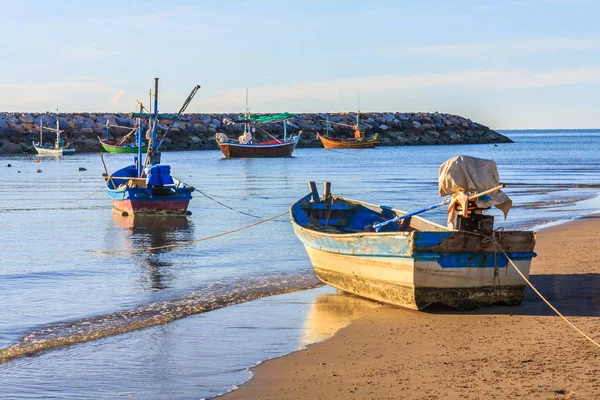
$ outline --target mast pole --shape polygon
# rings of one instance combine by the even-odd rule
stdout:
[[[284,134],[284,141],[287,140],[287,120],[283,120]]]
[[[250,120],[249,119],[248,99],[248,87],[246,87],[246,106],[245,111],[246,121]],[[245,134],[250,131],[250,127],[249,122],[246,122],[244,132]]]
[[[159,78],[155,78],[154,99],[154,107],[153,128],[152,132],[153,132],[152,138],[153,144],[153,150],[156,145],[156,128],[158,124],[158,84]]]
[[[42,147],[43,133],[42,135],[43,129],[43,119],[41,115],[40,116],[40,137],[39,146]]]
[[[357,130],[358,128],[359,123],[360,105],[360,92],[357,92],[357,113],[356,118]]]
[[[57,107],[56,122],[56,141],[55,148],[57,148],[59,147],[60,137],[59,120],[58,113],[58,109]]]
[[[142,176],[142,164],[143,150],[142,152],[143,144],[143,138],[142,119],[138,117],[138,130],[136,138],[136,142],[138,147],[137,152],[137,174],[138,178]],[[143,106],[140,101],[140,113],[144,112],[143,111]]]

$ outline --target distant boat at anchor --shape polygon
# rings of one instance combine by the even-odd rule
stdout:
[[[326,124],[326,131],[325,135],[322,135],[317,132],[317,136],[326,149],[345,149],[343,148],[351,149],[374,148],[378,143],[378,134],[375,134],[371,139],[366,139],[363,131],[360,130],[359,116],[360,112],[359,110],[356,115],[356,123],[352,125],[334,122],[330,122],[329,119],[325,120]],[[354,132],[354,138],[333,138],[329,136],[330,124],[333,124],[353,128]]]
[[[160,147],[170,130],[170,126],[162,136],[160,143],[157,139],[158,120],[184,120],[181,116],[195,95],[200,86],[196,86],[185,101],[178,114],[158,114],[158,78],[155,78],[154,104],[154,113],[133,113],[132,117],[137,119],[137,155],[134,159],[134,163],[118,170],[109,175],[105,166],[105,179],[109,197],[113,200],[113,209],[125,216],[160,215],[188,215],[187,209],[195,188],[171,176],[171,166],[160,164]],[[144,119],[148,119],[148,128],[150,137],[145,159],[142,150],[142,141],[143,135],[142,128]]]
[[[128,127],[116,125],[111,125],[107,119],[106,124],[106,135],[105,139],[100,139],[98,136],[98,139],[102,146],[105,151],[111,153],[138,153],[138,144],[137,135],[140,131],[137,126],[132,127]],[[128,129],[130,130],[122,139],[118,141],[110,139],[109,133],[110,127],[121,129]],[[135,143],[128,143],[127,140],[134,134],[136,134],[136,138]],[[142,144],[142,152],[146,152],[148,147]],[[141,113],[143,106],[140,105]]]
[[[317,136],[323,145],[324,149],[352,149],[375,148],[378,143],[378,134],[374,135],[371,139],[367,140],[362,140],[358,138],[338,139],[325,136],[321,136],[318,132]]]
[[[246,89],[246,111],[241,120],[231,122],[243,124],[244,128],[243,134],[236,140],[230,138],[225,134],[220,132],[215,135],[215,139],[221,151],[226,158],[255,158],[278,157],[286,157],[291,156],[297,145],[301,134],[288,136],[287,127],[287,120],[297,115],[295,114],[284,113],[272,116],[251,114],[248,105],[248,92]],[[284,135],[283,139],[278,139],[267,132],[258,125],[262,124],[278,122],[283,121],[283,131]],[[259,142],[255,140],[256,129],[258,129],[272,140]]]
[[[33,146],[39,155],[50,155],[55,156],[70,155],[75,154],[75,148],[69,147],[70,143],[65,144],[65,141],[61,137],[62,130],[60,130],[59,126],[58,113],[56,119],[56,128],[44,127],[43,124],[43,119],[40,115],[40,125],[36,126],[36,130],[39,130],[40,134],[40,138],[39,142],[33,142]],[[43,130],[51,131],[56,133],[56,140],[53,146],[49,143],[43,144]]]

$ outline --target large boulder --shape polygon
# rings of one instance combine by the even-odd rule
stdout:
[[[0,146],[0,154],[18,154],[23,153],[23,149],[21,145],[19,144],[14,143],[10,142],[7,142]]]

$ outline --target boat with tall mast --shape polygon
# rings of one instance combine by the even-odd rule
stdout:
[[[60,126],[58,116],[58,111],[57,109],[56,122],[56,128],[44,127],[43,124],[43,119],[40,115],[40,125],[35,127],[40,133],[40,138],[39,142],[33,142],[33,146],[39,155],[50,155],[55,156],[70,155],[75,153],[75,148],[70,147],[70,143],[66,143],[61,137],[62,130],[60,130]],[[50,143],[43,144],[43,131],[45,130],[57,133],[56,134],[56,140],[53,147]]]
[[[159,150],[172,125],[169,125],[158,142],[157,131],[160,120],[180,121],[185,120],[182,115],[200,87],[199,85],[194,87],[177,114],[159,114],[158,109],[158,78],[155,78],[154,107],[154,113],[135,112],[131,116],[137,120],[137,153],[133,164],[118,170],[109,175],[105,164],[105,179],[109,196],[113,202],[113,208],[124,216],[149,215],[183,215],[190,214],[187,210],[194,188],[177,179],[171,175],[171,169],[169,165],[160,164],[161,154]],[[148,121],[148,148],[144,159],[143,155],[143,136],[142,128],[144,119]]]
[[[356,121],[354,125],[332,122],[328,118],[324,121],[326,124],[326,132],[324,136],[317,132],[317,137],[326,149],[338,149],[349,148],[353,149],[366,148],[374,148],[378,143],[378,134],[376,134],[371,138],[367,140],[364,133],[360,128],[360,99],[358,96],[358,104],[356,116]],[[333,138],[329,137],[329,132],[331,128],[331,124],[352,128],[354,132],[354,137],[345,139],[341,138]]]
[[[235,123],[239,123],[243,125],[243,133],[237,140],[231,139],[223,132],[219,132],[215,135],[215,139],[221,151],[226,158],[247,158],[284,157],[291,156],[297,145],[301,135],[288,135],[288,120],[296,116],[296,114],[284,113],[273,115],[261,115],[251,114],[248,104],[248,90],[246,87],[246,110],[240,121],[232,121]],[[259,126],[262,124],[270,123],[283,122],[283,139],[278,139]],[[270,138],[268,141],[256,141],[255,137],[257,129]]]
[[[122,126],[111,124],[107,118],[106,125],[106,134],[105,139],[97,138],[105,151],[111,153],[138,153],[138,140],[137,136],[141,130],[138,128],[137,124],[132,127]],[[110,128],[125,129],[129,129],[129,131],[121,140],[110,140]],[[134,143],[129,143],[128,139],[136,134]],[[147,152],[147,146],[142,142],[142,152]],[[139,102],[140,112],[144,111],[143,103]]]

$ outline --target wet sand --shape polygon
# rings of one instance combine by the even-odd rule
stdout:
[[[536,399],[600,399],[600,350],[582,337],[557,316],[529,288],[525,300],[519,307],[493,306],[470,312],[461,312],[441,308],[418,312],[385,305],[373,308],[330,339],[284,357],[268,361],[253,370],[255,377],[240,389],[225,396],[226,399]],[[598,342],[600,337],[600,215],[595,215],[538,232],[536,250],[538,256],[532,264],[531,281],[568,319]]]

